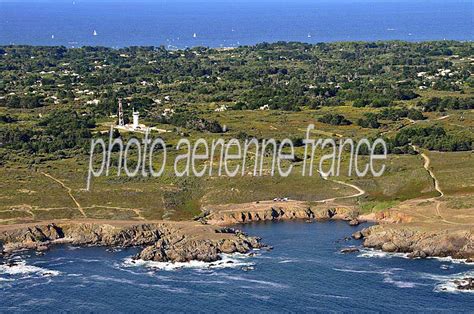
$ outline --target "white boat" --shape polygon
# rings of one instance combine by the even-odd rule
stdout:
[[[309,38],[311,38],[312,36],[309,32],[307,36]]]
[[[195,32],[193,35],[193,38],[197,38],[197,34]]]
[[[95,31],[94,29],[93,36],[97,36],[98,34],[96,30]]]
[[[51,38],[54,39],[56,37],[53,35],[51,35]]]

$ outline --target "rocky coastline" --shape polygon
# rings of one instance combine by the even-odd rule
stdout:
[[[223,226],[247,223],[271,221],[278,221],[299,220],[312,221],[337,220],[352,221],[353,226],[358,224],[356,223],[358,214],[356,210],[350,207],[338,206],[330,206],[310,207],[306,202],[292,201],[286,202],[264,202],[224,206],[216,206],[204,209],[202,215],[196,219],[204,223],[214,225]]]
[[[356,226],[361,222],[372,222],[374,225],[357,232],[352,235],[354,239],[363,241],[362,245],[367,248],[371,248],[391,253],[407,253],[409,258],[450,257],[457,259],[464,259],[468,262],[474,261],[474,226],[470,228],[439,224],[434,229],[418,224],[414,218],[403,213],[389,210],[370,215],[362,215],[353,207],[334,204],[327,204],[310,207],[307,203],[295,201],[282,203],[275,203],[267,202],[226,207],[215,206],[211,209],[207,209],[199,219],[206,223],[216,225],[229,225],[247,223],[271,221],[292,220],[298,219],[308,221],[342,220],[347,222],[352,226]]]
[[[474,231],[469,229],[461,230],[442,230],[428,231],[412,226],[375,225],[353,234],[353,238],[362,240],[365,247],[376,249],[391,253],[407,253],[409,258],[446,257],[451,257],[455,259],[464,259],[468,262],[474,262]]]
[[[109,223],[91,222],[68,222],[33,225],[0,232],[0,250],[4,258],[17,251],[26,250],[46,251],[52,246],[62,244],[85,246],[130,247],[143,247],[143,249],[135,258],[149,261],[166,262],[187,262],[193,260],[211,262],[219,260],[222,253],[246,253],[255,248],[265,247],[258,238],[249,236],[235,229],[218,227],[191,222],[165,222],[153,223],[113,222]]]
[[[268,202],[215,206],[203,209],[203,213],[193,221],[181,222],[152,222],[146,223],[113,221],[106,223],[101,221],[89,222],[63,222],[12,228],[8,230],[0,231],[0,253],[6,256],[14,251],[28,249],[43,251],[56,244],[65,244],[95,246],[122,247],[139,246],[144,248],[136,257],[143,260],[165,262],[184,262],[195,260],[210,262],[217,261],[222,253],[246,253],[255,248],[260,248],[264,246],[258,238],[250,237],[239,231],[225,226],[245,223],[299,220],[310,222],[314,221],[337,220],[347,221],[351,226],[356,226],[361,222],[372,222],[376,224],[351,235],[355,240],[361,240],[363,246],[392,253],[406,253],[409,258],[450,257],[457,259],[464,259],[468,262],[474,261],[474,228],[455,228],[441,225],[433,230],[427,230],[413,221],[412,217],[393,211],[385,211],[372,216],[362,215],[353,207],[331,204],[325,204],[311,207],[306,202],[290,201],[288,202]]]

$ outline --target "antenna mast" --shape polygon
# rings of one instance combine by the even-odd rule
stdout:
[[[119,98],[118,109],[118,125],[123,127],[125,125],[124,123],[123,108],[122,104],[122,100],[123,99]]]

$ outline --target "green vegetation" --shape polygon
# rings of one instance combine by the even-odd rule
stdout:
[[[405,146],[411,144],[431,150],[446,151],[467,151],[473,149],[473,141],[472,134],[464,136],[460,135],[447,134],[447,133],[443,127],[435,126],[431,126],[427,127],[413,127],[402,129],[391,143],[396,147]]]
[[[342,176],[340,180],[356,184],[368,192],[361,198],[344,200],[370,211],[384,209],[406,199],[436,195],[432,183],[412,145],[432,151],[435,167],[447,170],[439,176],[449,185],[448,193],[471,193],[472,177],[461,187],[451,176],[460,164],[467,173],[473,164],[468,151],[473,150],[474,128],[473,98],[474,88],[472,57],[474,53],[474,43],[449,41],[414,43],[393,41],[372,43],[354,42],[310,44],[296,43],[261,44],[230,49],[212,49],[200,47],[176,51],[167,50],[162,47],[133,47],[118,49],[99,47],[80,48],[15,46],[0,47],[0,217],[6,224],[17,220],[82,217],[65,188],[42,172],[50,174],[68,186],[89,217],[138,219],[137,209],[147,219],[186,219],[198,213],[201,205],[247,202],[286,196],[311,201],[354,193],[350,187],[316,178],[306,178],[296,175],[285,179],[279,178],[244,176],[235,180],[224,178],[177,178],[171,175],[158,178],[129,178],[113,176],[94,179],[92,192],[84,191],[90,139],[101,137],[107,140],[110,126],[116,123],[118,98],[123,98],[125,122],[129,123],[133,108],[139,111],[141,122],[167,132],[152,132],[154,137],[162,136],[170,148],[169,161],[180,152],[172,151],[180,137],[185,136],[192,141],[202,137],[211,140],[217,137],[247,139],[294,139],[296,159],[289,161],[298,173],[304,153],[302,142],[308,124],[315,124],[312,137],[367,138],[385,137],[390,155],[386,172],[381,178],[350,178]],[[115,130],[112,137],[127,140],[132,137],[142,138],[143,134]],[[111,159],[114,166],[119,162],[118,154],[114,152]],[[131,158],[136,158],[136,151],[131,149]],[[344,151],[343,162],[346,167],[347,155]],[[251,154],[247,162],[253,162]]]
[[[474,97],[468,98],[447,97],[443,98],[434,97],[429,99],[425,101],[420,101],[418,105],[423,109],[423,111],[429,112],[436,111],[443,112],[447,110],[467,110],[474,109]]]
[[[319,118],[318,121],[324,123],[334,125],[348,125],[352,124],[352,122],[346,119],[343,115],[337,114],[325,114],[325,115]]]

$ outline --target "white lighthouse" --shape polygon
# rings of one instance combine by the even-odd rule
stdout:
[[[137,129],[141,128],[139,126],[139,112],[134,110],[133,108],[133,129]]]

